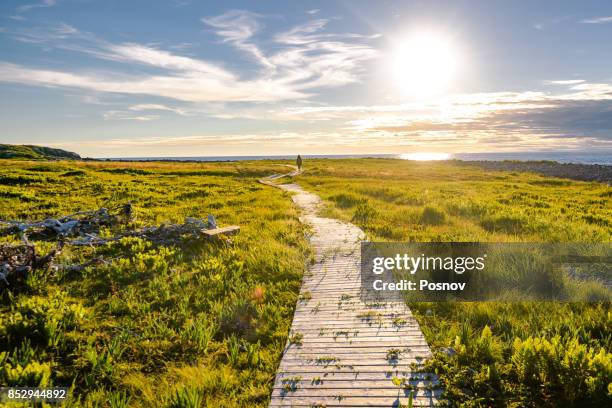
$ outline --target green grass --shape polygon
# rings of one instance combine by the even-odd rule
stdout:
[[[612,190],[608,185],[550,178],[528,173],[493,172],[449,162],[412,162],[382,159],[357,159],[353,160],[310,160],[305,163],[306,172],[296,180],[307,189],[319,193],[327,204],[323,214],[352,222],[361,227],[372,241],[433,242],[437,241],[490,242],[610,242],[612,237],[610,202]],[[552,302],[498,303],[419,303],[411,302],[410,306],[435,354],[425,367],[440,377],[447,396],[454,406],[474,407],[497,406],[533,407],[548,406],[604,406],[612,401],[612,313],[609,303],[556,303]]]
[[[80,159],[79,155],[75,153],[60,149],[51,148],[42,146],[26,145],[16,145],[0,144],[0,159],[39,160],[63,160]]]
[[[319,194],[330,204],[326,210],[327,215],[354,222],[366,232],[371,240],[426,242],[430,241],[535,242],[609,242],[612,237],[610,210],[611,188],[604,184],[557,179],[526,173],[494,172],[450,162],[414,162],[386,159],[346,159],[342,160],[309,160],[306,173],[296,179],[304,186]]]
[[[0,290],[0,385],[72,386],[70,406],[131,407],[266,406],[289,329],[309,249],[295,207],[282,191],[257,183],[258,177],[285,169],[276,163],[215,164],[67,162],[0,161],[0,219],[36,220],[100,207],[111,198],[119,202],[132,201],[137,219],[131,227],[183,221],[186,216],[201,217],[214,213],[220,225],[241,225],[241,231],[230,244],[205,242],[173,247],[156,247],[140,239],[131,238],[100,248],[67,248],[62,253],[59,263],[78,263],[98,255],[110,260],[109,264],[88,267],[82,272],[38,272],[30,275],[24,287]],[[36,245],[44,253],[52,243],[37,241]],[[15,237],[3,237],[4,241],[16,242]]]
[[[285,171],[282,163],[149,163],[0,161],[0,219],[37,219],[97,208],[111,199],[134,202],[137,219],[132,227],[182,221],[187,216],[203,217],[212,212],[221,225],[239,224],[243,229],[231,245],[199,244],[157,248],[140,239],[127,239],[97,250],[86,248],[64,250],[60,262],[80,262],[97,254],[112,259],[108,265],[92,266],[79,273],[32,273],[23,289],[2,290],[0,308],[0,384],[70,386],[73,397],[69,406],[113,407],[266,406],[290,324],[309,250],[295,209],[286,193],[257,183],[259,176]],[[531,174],[486,171],[450,163],[419,163],[380,159],[354,160],[306,160],[306,173],[296,179],[307,189],[319,193],[327,203],[325,214],[358,224],[372,240],[388,241],[609,242],[612,235],[610,209],[612,190],[606,185],[548,178]],[[411,303],[411,307],[436,355],[426,368],[437,373],[455,406],[604,406],[610,402],[612,315],[609,303]],[[289,340],[296,345],[303,341],[298,332]],[[38,241],[41,252],[52,244]],[[373,311],[362,319],[376,320]]]

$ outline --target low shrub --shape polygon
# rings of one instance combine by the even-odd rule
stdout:
[[[72,177],[83,176],[87,174],[86,172],[79,170],[76,170],[72,171],[68,171],[61,174],[60,173],[60,177]]]
[[[353,214],[352,220],[361,223],[366,223],[370,221],[376,217],[379,212],[368,203],[363,203],[358,205]]]
[[[258,313],[256,306],[249,299],[237,299],[222,309],[219,319],[219,330],[224,336],[235,334],[239,336],[248,337],[252,336],[257,323]]]
[[[445,223],[446,219],[446,213],[442,210],[436,207],[430,206],[426,206],[423,210],[420,219],[421,223],[428,225],[440,225]]]
[[[480,223],[485,230],[492,232],[502,232],[512,234],[519,234],[527,231],[528,221],[527,219],[520,215],[514,214],[494,214],[496,215],[484,216]]]
[[[352,208],[358,205],[363,204],[366,200],[363,198],[353,194],[340,193],[342,194],[337,194],[330,197],[330,201],[331,200],[336,203],[337,207],[345,209],[348,208]]]
[[[204,396],[201,390],[197,388],[189,387],[184,387],[178,389],[172,394],[168,408],[201,408],[204,404]]]
[[[0,175],[0,184],[5,185],[28,185],[36,183],[42,183],[47,181],[47,177],[30,176],[18,175],[20,176],[4,175]]]
[[[51,366],[47,363],[42,363],[34,361],[23,366],[18,364],[14,365],[7,363],[3,363],[0,367],[0,382],[5,385],[14,387],[18,386],[25,387],[44,387],[49,385],[49,380],[51,376]],[[0,362],[2,362],[1,357]]]

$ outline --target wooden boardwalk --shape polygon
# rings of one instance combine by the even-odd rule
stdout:
[[[407,406],[412,393],[413,406],[434,406],[440,393],[436,379],[429,375],[413,372],[431,353],[417,322],[404,302],[370,302],[362,300],[360,289],[360,242],[365,234],[354,225],[336,220],[319,217],[317,211],[320,201],[319,196],[303,191],[296,183],[277,186],[293,194],[293,200],[302,211],[301,221],[312,227],[311,243],[315,250],[315,263],[310,265],[304,279],[285,351],[277,373],[269,407],[392,407]],[[393,378],[404,379],[404,386],[393,385]]]

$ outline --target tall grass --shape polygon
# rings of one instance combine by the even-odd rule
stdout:
[[[0,161],[0,219],[38,220],[97,208],[110,201],[133,201],[136,219],[130,228],[172,222],[183,222],[185,217],[203,217],[213,213],[221,225],[241,225],[241,232],[228,243],[197,242],[173,247],[155,247],[142,239],[128,238],[101,248],[65,248],[58,263],[73,264],[101,255],[109,263],[87,267],[83,272],[49,271],[30,275],[24,288],[0,288],[0,385],[23,386],[72,386],[71,406],[129,407],[266,406],[289,329],[309,249],[297,213],[288,196],[281,191],[256,183],[259,176],[285,170],[284,164],[272,163],[164,163],[62,162],[44,163]],[[36,241],[42,253],[51,243]],[[14,241],[15,237],[0,237],[4,241]]]
[[[610,206],[611,188],[605,184],[556,179],[528,173],[491,172],[450,162],[412,162],[384,159],[357,159],[353,160],[312,160],[305,163],[306,172],[297,179],[299,183],[322,196],[327,203],[325,214],[354,222],[366,232],[370,240],[423,242],[440,241],[491,242],[611,242],[612,234]],[[612,313],[609,302],[587,303],[519,302],[426,303],[410,302],[410,306],[434,352],[434,357],[426,363],[426,369],[439,375],[450,405],[466,407],[508,406],[519,407],[599,407],[612,403]],[[605,299],[595,286],[569,289],[582,291],[581,298],[594,300]],[[548,284],[549,280],[534,275],[532,285]],[[368,211],[360,210],[358,217],[355,209],[367,204]]]

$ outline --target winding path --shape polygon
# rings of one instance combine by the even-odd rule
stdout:
[[[269,407],[392,407],[407,406],[412,393],[414,406],[434,406],[440,393],[435,378],[413,370],[432,354],[417,322],[404,302],[365,302],[360,295],[360,244],[365,234],[356,226],[338,220],[320,217],[318,213],[321,201],[318,195],[304,191],[298,184],[273,184],[272,179],[300,174],[298,170],[286,175],[276,175],[260,180],[264,184],[273,185],[293,194],[293,201],[302,211],[301,221],[312,228],[311,243],[315,251],[315,262],[308,266],[303,282],[287,344],[276,377]],[[404,380],[404,386],[393,385],[393,377]]]

